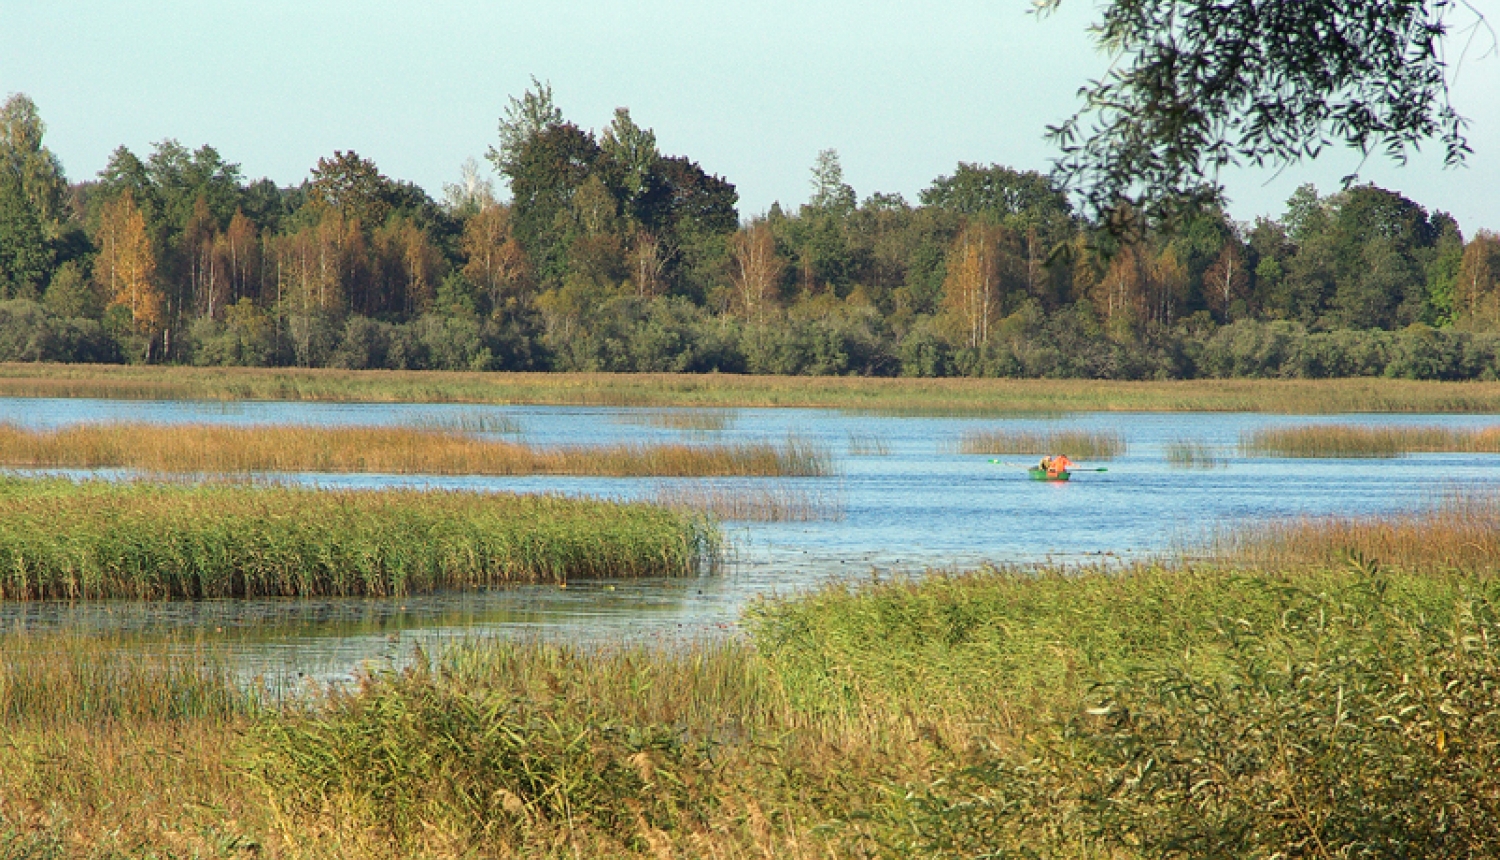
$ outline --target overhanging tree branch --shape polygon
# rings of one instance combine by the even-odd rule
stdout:
[[[1281,166],[1318,155],[1324,148],[1341,142],[1366,154],[1381,152],[1400,163],[1429,139],[1441,142],[1446,165],[1460,165],[1470,150],[1464,135],[1466,122],[1449,104],[1447,70],[1442,48],[1456,10],[1483,17],[1461,0],[1112,0],[1091,30],[1098,45],[1115,56],[1112,71],[1079,90],[1085,105],[1071,118],[1046,132],[1062,152],[1055,165],[1058,179],[1077,194],[1093,215],[1114,232],[1175,224],[1194,209],[1224,203],[1219,171],[1229,165]],[[1062,0],[1035,0],[1043,14]]]

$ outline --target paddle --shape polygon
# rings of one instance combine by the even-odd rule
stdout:
[[[1035,465],[1014,463],[993,459],[989,459],[988,463],[998,464],[1010,467],[1023,468],[1035,468]],[[1072,472],[1106,472],[1109,470],[1105,467],[1080,469],[1078,468],[1070,467],[1065,471]]]

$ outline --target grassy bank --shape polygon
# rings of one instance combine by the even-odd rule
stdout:
[[[1259,428],[1245,435],[1240,442],[1241,451],[1248,455],[1320,458],[1398,457],[1409,453],[1500,453],[1500,427],[1471,429],[1430,426],[1379,426],[1313,425],[1312,426]]]
[[[1500,413],[1500,382],[1428,382],[1366,378],[1331,380],[1211,380],[1156,382],[854,378],[657,374],[472,373],[21,364],[0,364],[0,396],[142,399],[428,402],[727,408],[748,407],[813,407],[890,413],[994,415],[1083,411],[1243,411],[1300,414],[1359,412],[1422,413]]]
[[[717,532],[692,515],[649,505],[552,497],[407,490],[335,491],[229,485],[185,486],[2,479],[0,483],[0,599],[133,597],[146,599],[241,596],[378,595],[523,582],[566,582],[569,578],[690,575],[717,551]]]
[[[1236,564],[1140,566],[1121,571],[1030,572],[987,570],[898,581],[834,584],[798,597],[764,600],[746,617],[747,638],[678,647],[586,651],[545,643],[477,641],[420,659],[408,673],[380,675],[288,708],[95,722],[83,716],[28,725],[23,711],[10,710],[0,751],[0,845],[72,845],[76,854],[166,846],[210,856],[393,857],[956,857],[1145,858],[1282,856],[1476,858],[1500,843],[1500,699],[1500,578],[1417,551],[1404,563],[1301,563],[1270,572]],[[170,769],[149,754],[168,745],[176,757]],[[0,680],[14,657],[0,646]],[[168,744],[161,725],[179,727]]]
[[[0,466],[57,468],[128,468],[160,473],[331,472],[419,474],[634,476],[686,477],[705,476],[815,476],[828,474],[832,468],[828,452],[791,438],[782,443],[744,443],[724,445],[634,444],[545,448],[473,436],[462,431],[405,427],[377,427],[173,425],[123,422],[73,425],[55,429],[36,429],[0,424]]]

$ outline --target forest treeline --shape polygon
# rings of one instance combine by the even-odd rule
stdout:
[[[1392,376],[1441,379],[1494,378],[1500,371],[1500,235],[1481,229],[1466,240],[1453,217],[1371,184],[1322,196],[1310,185],[1296,191],[1281,218],[1239,225],[1220,213],[1198,214],[1169,234],[1119,239],[1083,219],[1049,176],[964,162],[910,200],[880,192],[859,200],[831,149],[818,155],[806,204],[744,218],[734,185],[687,157],[664,154],[624,108],[597,134],[564,118],[543,84],[511,102],[488,158],[510,187],[510,202],[501,202],[472,160],[439,200],[351,151],[322,157],[299,187],[249,180],[210,145],[193,150],[167,139],[141,155],[119,147],[96,178],[71,183],[43,141],[44,126],[31,99],[14,94],[0,110],[0,360],[363,368],[1129,378]]]

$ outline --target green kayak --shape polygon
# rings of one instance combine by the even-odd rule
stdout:
[[[1032,480],[1047,481],[1068,481],[1072,473],[1066,471],[1059,472],[1055,475],[1050,475],[1044,470],[1038,467],[1030,467],[1028,470],[1029,475]]]

